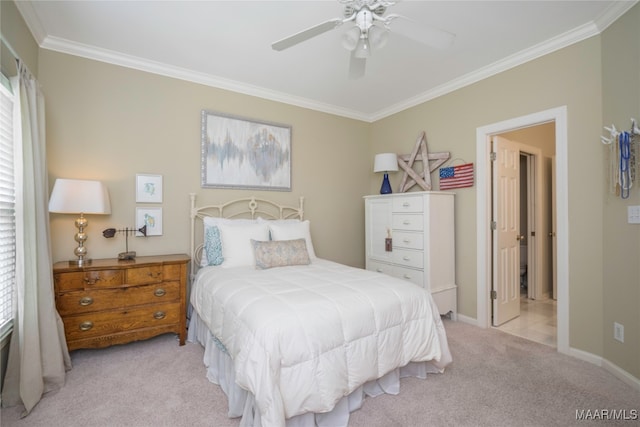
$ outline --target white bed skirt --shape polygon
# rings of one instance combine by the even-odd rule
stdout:
[[[227,396],[229,409],[228,414],[230,418],[242,417],[240,427],[268,427],[262,425],[260,414],[252,394],[236,385],[232,359],[226,352],[222,351],[206,325],[194,311],[192,314],[188,331],[188,342],[199,342],[205,349],[203,361],[206,368],[208,380],[220,386]],[[386,393],[395,395],[399,393],[400,378],[407,377],[414,377],[425,379],[429,373],[442,373],[444,369],[439,368],[430,362],[413,362],[401,368],[396,369],[380,378],[366,383],[338,402],[332,411],[325,413],[308,413],[292,417],[286,420],[286,427],[330,427],[347,426],[350,412],[360,409],[366,395],[373,397]]]

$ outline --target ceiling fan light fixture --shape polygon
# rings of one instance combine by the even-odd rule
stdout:
[[[371,47],[368,38],[362,38],[360,39],[356,48],[354,54],[356,58],[369,58],[371,54]]]
[[[358,27],[354,27],[349,30],[345,32],[342,38],[342,43],[343,47],[352,52],[358,45],[361,35],[360,29]]]
[[[368,37],[370,44],[371,48],[376,49],[380,49],[386,45],[389,37],[389,32],[387,29],[381,28],[377,26],[372,26],[368,32]]]

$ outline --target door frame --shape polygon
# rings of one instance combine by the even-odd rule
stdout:
[[[557,284],[557,351],[569,355],[569,299],[568,194],[568,149],[567,126],[567,106],[558,107],[476,128],[477,197],[476,203],[477,231],[477,325],[487,329],[491,324],[491,299],[490,294],[491,272],[491,234],[490,230],[491,210],[491,196],[490,139],[493,135],[550,122],[555,122],[556,177],[555,181],[557,264],[556,276]]]

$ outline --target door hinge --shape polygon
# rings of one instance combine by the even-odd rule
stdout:
[[[497,299],[497,292],[494,290],[492,290],[490,294],[491,295],[491,299],[493,300]]]
[[[490,155],[490,160],[492,161],[496,161],[497,157],[496,152],[491,152]]]
[[[536,233],[535,235],[535,231],[532,231],[531,234],[532,237],[535,237]]]
[[[491,230],[496,230],[497,228],[497,222],[495,221],[491,221],[490,226]]]

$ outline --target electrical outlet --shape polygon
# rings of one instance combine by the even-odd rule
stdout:
[[[616,322],[614,322],[614,339],[615,339],[623,343],[624,343],[624,327],[623,325]]]

